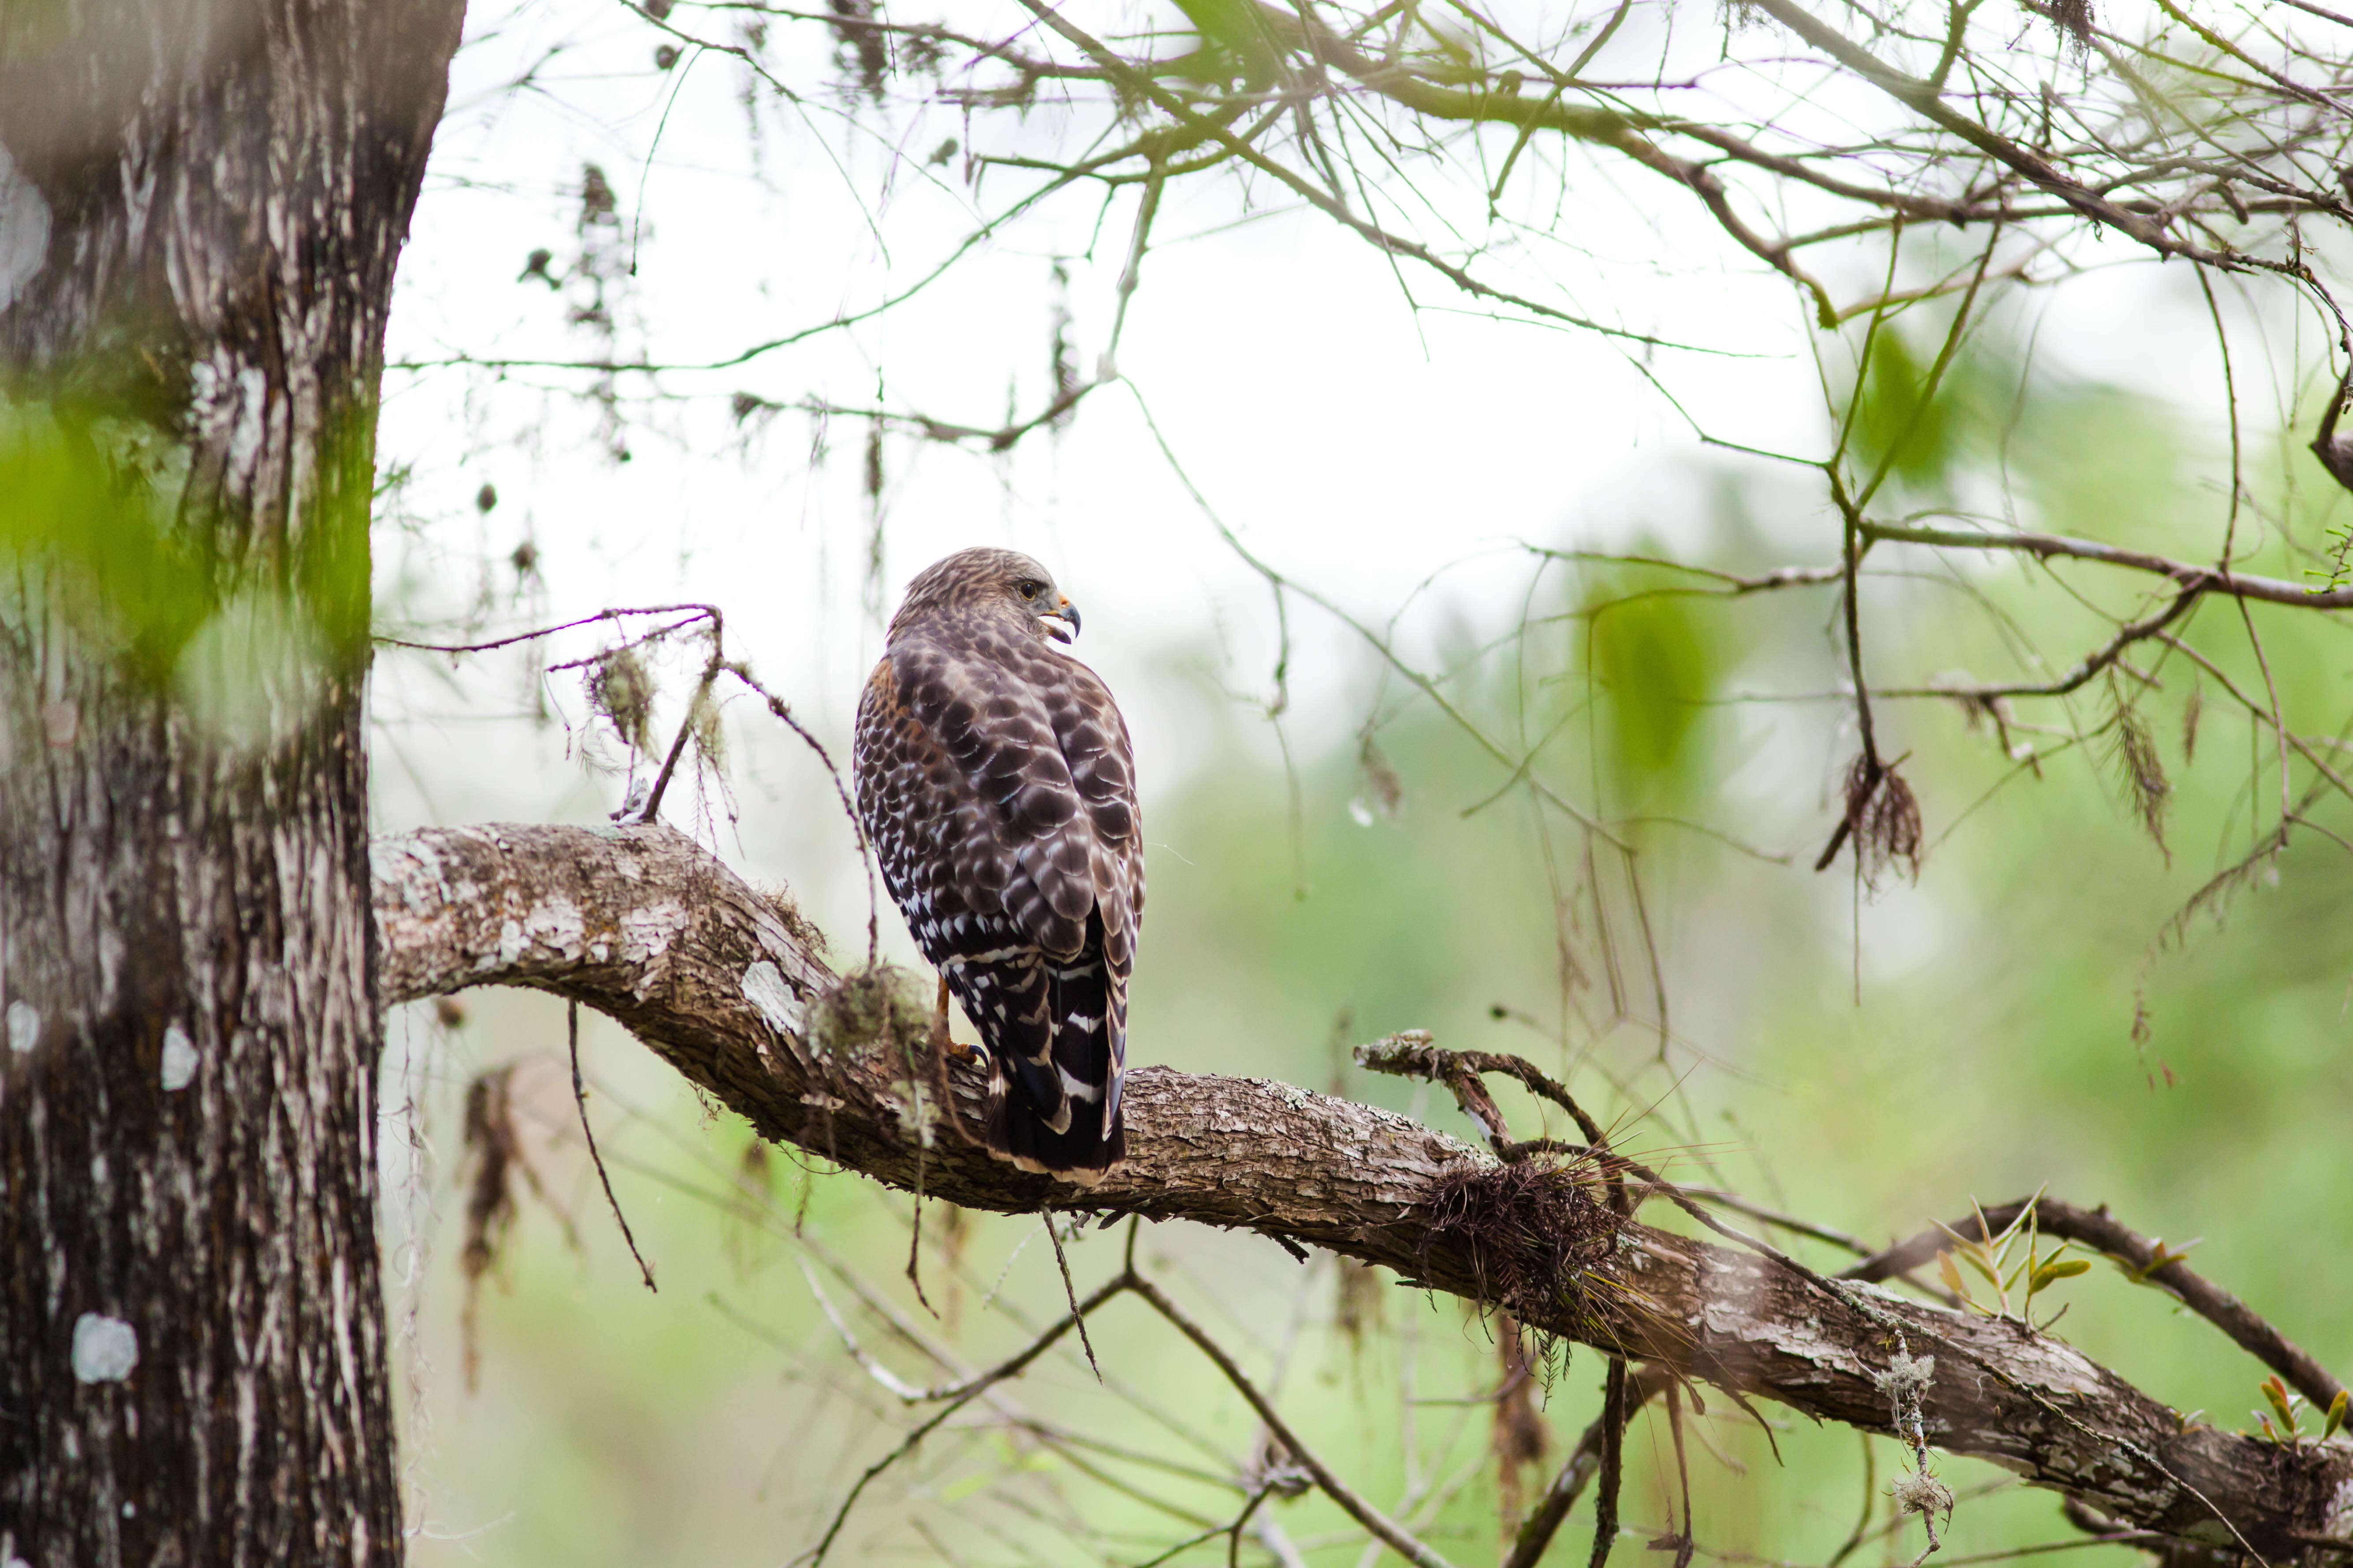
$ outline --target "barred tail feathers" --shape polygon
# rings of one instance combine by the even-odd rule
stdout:
[[[1109,975],[1099,955],[1064,963],[1042,957],[1030,959],[1024,975],[972,973],[973,984],[956,987],[988,1047],[991,1078],[983,1138],[987,1147],[1025,1169],[1056,1173],[1084,1184],[1124,1158],[1124,1137],[1119,1116],[1123,1085],[1125,1009],[1124,986]]]

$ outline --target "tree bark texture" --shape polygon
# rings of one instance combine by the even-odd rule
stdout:
[[[397,1563],[403,1545],[376,1226],[375,1071],[381,1035],[369,895],[363,723],[375,406],[390,289],[462,18],[460,0],[59,0],[0,6],[0,1559],[46,1568]]]
[[[2199,1542],[2251,1545],[2274,1562],[2305,1552],[2322,1563],[2353,1546],[2353,1443],[2284,1448],[2182,1419],[2054,1336],[1907,1300],[1875,1285],[1828,1281],[1750,1253],[1629,1222],[1582,1264],[1570,1289],[1531,1290],[1535,1270],[1504,1230],[1458,1225],[1466,1190],[1493,1191],[1493,1158],[1391,1112],[1270,1081],[1139,1068],[1128,1078],[1129,1161],[1092,1189],[1022,1173],[965,1142],[938,1115],[937,1075],[921,1049],[923,999],[827,967],[818,937],[782,896],[758,894],[690,840],[660,826],[607,829],[498,826],[425,831],[380,841],[375,851],[385,996],[397,1002],[481,984],[533,985],[602,1010],[760,1131],[894,1186],[999,1213],[1035,1213],[1041,1204],[1187,1219],[1318,1245],[1467,1298],[1507,1304],[1528,1326],[1673,1367],[1695,1379],[1868,1431],[1891,1432],[1895,1415],[1883,1381],[1900,1353],[1936,1359],[1920,1404],[1928,1443],[1997,1462],[2035,1483],[2085,1500],[2113,1520]],[[978,1114],[979,1071],[952,1068],[950,1091],[968,1121]]]

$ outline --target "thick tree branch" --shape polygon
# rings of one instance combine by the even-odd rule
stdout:
[[[380,973],[387,1001],[409,1000],[484,984],[533,986],[602,1010],[770,1140],[793,1143],[882,1183],[995,1212],[1032,1214],[1041,1202],[1204,1223],[1314,1243],[1472,1300],[1498,1271],[1475,1241],[1439,1223],[1438,1185],[1495,1168],[1487,1155],[1393,1113],[1274,1082],[1139,1068],[1128,1079],[1129,1161],[1092,1190],[1023,1173],[924,1121],[939,1115],[918,1050],[927,1009],[871,975],[839,979],[822,960],[822,940],[782,896],[757,893],[692,841],[661,826],[608,828],[498,826],[425,831],[379,841],[375,850]],[[1625,1222],[1614,1251],[1552,1300],[1513,1303],[1527,1325],[1866,1431],[1889,1431],[1889,1401],[1879,1384],[1898,1334],[1936,1365],[1921,1402],[1928,1441],[1949,1451],[1985,1458],[2128,1525],[2201,1542],[2244,1541],[2271,1559],[2313,1545],[2353,1553],[2353,1445],[2284,1448],[2183,1420],[2061,1341],[2013,1321],[1967,1318],[1863,1283],[1840,1283],[1689,1237]],[[979,1074],[959,1068],[951,1086],[960,1113],[977,1113]]]

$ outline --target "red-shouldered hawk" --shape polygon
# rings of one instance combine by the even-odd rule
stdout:
[[[1095,672],[1052,646],[1076,636],[1081,616],[1038,562],[1011,551],[972,548],[937,562],[911,583],[859,705],[852,764],[860,813],[887,884],[918,942],[983,1037],[990,1074],[985,1143],[1020,1166],[1091,1183],[1125,1154],[1121,1118],[1127,986],[1145,889],[1131,745],[1123,717]]]

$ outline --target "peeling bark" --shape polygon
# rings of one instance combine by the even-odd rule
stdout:
[[[0,1558],[44,1568],[399,1562],[403,1545],[375,1223],[375,1076],[381,1022],[373,964],[363,725],[374,417],[385,309],[462,14],[454,0],[61,0],[0,6]]]
[[[1309,1242],[1475,1300],[1492,1266],[1433,1227],[1432,1186],[1444,1170],[1491,1157],[1393,1113],[1271,1081],[1138,1068],[1128,1076],[1129,1161],[1098,1185],[1082,1190],[999,1163],[943,1125],[913,1084],[932,1081],[913,1035],[824,963],[821,940],[782,897],[762,897],[688,838],[660,826],[607,829],[495,826],[426,831],[378,841],[375,866],[385,995],[398,1002],[480,984],[532,985],[600,1009],[770,1140],[793,1143],[886,1184],[998,1213],[1034,1213],[1041,1204],[1184,1219]],[[1809,1279],[1764,1258],[1632,1223],[1573,1298],[1514,1306],[1528,1326],[1680,1369],[1690,1376],[1866,1431],[1890,1431],[1890,1404],[1877,1382],[1902,1343],[1937,1364],[1922,1403],[1929,1443],[2008,1467],[2031,1482],[2084,1499],[2116,1521],[2209,1544],[2242,1540],[2274,1561],[2310,1547],[2316,1561],[2353,1547],[2353,1443],[2291,1451],[2181,1419],[2056,1337],[1906,1300],[1876,1286]],[[952,1095],[968,1120],[977,1116],[977,1069],[953,1071]]]

